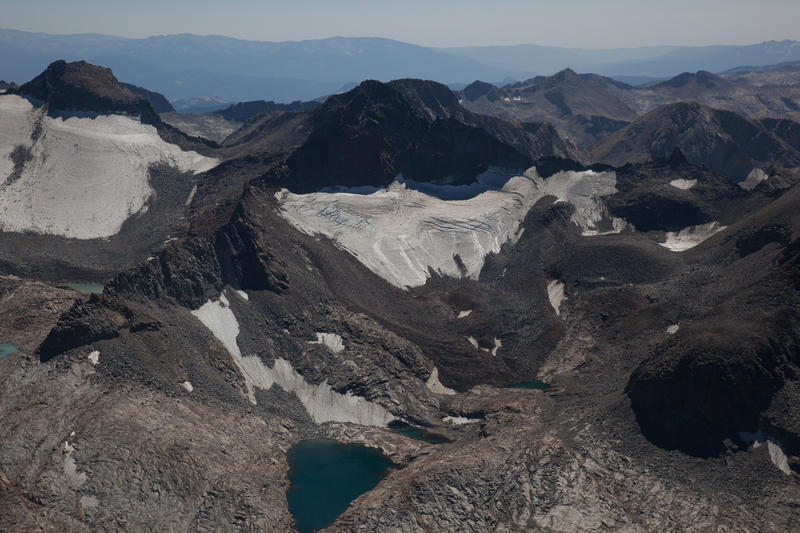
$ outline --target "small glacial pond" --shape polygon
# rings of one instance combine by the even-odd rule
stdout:
[[[18,348],[14,344],[10,343],[0,343],[0,358],[3,358],[13,354],[19,352]]]
[[[412,438],[433,444],[439,444],[449,442],[449,439],[446,438],[428,431],[420,427],[411,425],[404,422],[395,422],[388,424],[388,429],[393,432]]]
[[[104,289],[104,285],[97,283],[76,283],[70,282],[68,283],[64,283],[64,285],[70,288],[83,293],[92,294],[102,294]]]
[[[525,381],[507,385],[503,388],[518,388],[529,389],[542,390],[546,390],[550,387],[546,383],[536,380],[530,381]]]
[[[287,492],[288,506],[300,533],[309,533],[323,528],[331,524],[348,506],[357,497],[375,487],[394,465],[376,449],[354,444],[345,444],[332,440],[306,440],[300,442],[289,450],[288,455],[290,487]]]

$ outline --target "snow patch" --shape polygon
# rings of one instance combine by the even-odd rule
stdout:
[[[678,232],[666,232],[666,241],[658,244],[675,252],[681,252],[693,248],[706,240],[716,233],[724,230],[727,226],[721,226],[718,222],[714,221],[706,224],[688,227]]]
[[[766,441],[769,456],[771,461],[779,470],[788,475],[792,475],[792,470],[788,463],[788,459],[779,442],[771,437],[765,436],[760,430],[756,433],[740,432],[739,437],[747,444],[754,448],[758,448]]]
[[[780,445],[776,442],[772,440],[768,440],[767,444],[770,457],[771,460],[774,465],[785,474],[790,475],[792,471],[788,463],[788,459]]]
[[[100,351],[92,351],[88,356],[89,361],[96,366],[99,362]]]
[[[399,181],[370,194],[355,194],[351,192],[319,192],[307,194],[295,194],[285,190],[276,193],[282,216],[301,231],[311,235],[321,234],[333,240],[336,245],[352,254],[368,268],[394,285],[403,288],[421,286],[427,281],[431,270],[441,275],[477,279],[488,253],[498,253],[503,244],[516,242],[521,235],[520,224],[532,206],[543,197],[549,194],[576,207],[571,219],[586,232],[599,232],[598,225],[611,217],[600,197],[616,193],[616,174],[612,172],[560,172],[546,179],[540,177],[533,167],[522,175],[507,179],[501,189],[489,189],[468,199],[445,200],[408,187]],[[612,231],[621,231],[625,221],[619,220]]]
[[[491,356],[495,356],[497,355],[497,351],[502,347],[502,341],[496,337],[494,339],[494,346],[491,351]]]
[[[752,190],[760,183],[768,179],[766,172],[759,168],[753,168],[744,181],[740,182],[739,185],[742,188],[746,190]]]
[[[99,503],[98,499],[94,496],[88,495],[82,495],[79,501],[80,505],[85,509],[89,509],[97,507]]]
[[[671,325],[666,328],[666,332],[671,335],[673,335],[678,332],[679,328],[679,324],[674,324],[672,325]]]
[[[477,340],[473,337],[471,336],[467,336],[466,339],[475,349],[479,349],[479,345]]]
[[[370,426],[384,426],[395,418],[380,405],[369,401],[348,391],[344,394],[338,393],[325,381],[317,385],[311,385],[292,367],[291,363],[281,358],[276,359],[272,368],[268,367],[258,356],[242,356],[236,340],[239,333],[239,324],[223,293],[218,301],[208,301],[200,308],[192,312],[228,350],[244,378],[248,397],[251,403],[256,404],[255,389],[269,390],[275,383],[286,391],[296,395],[315,423],[334,422],[347,422]]]
[[[30,231],[79,239],[106,238],[118,233],[123,223],[131,216],[144,210],[153,193],[149,180],[150,164],[167,163],[184,172],[202,172],[215,166],[219,161],[162,141],[155,128],[125,115],[101,115],[94,118],[78,117],[50,117],[18,95],[1,95],[0,100],[0,188],[0,230],[15,232]],[[9,157],[18,146],[28,148],[30,156],[18,178],[9,181],[14,166]],[[31,140],[32,132],[41,127],[41,133],[36,141]]]
[[[241,290],[237,290],[236,292],[245,300],[249,300],[249,296],[245,291]]]
[[[197,185],[194,185],[190,193],[185,202],[185,207],[188,207],[192,202],[195,195],[197,191]]]
[[[76,448],[68,442],[70,441],[65,441],[63,448],[64,457],[63,462],[63,471],[73,489],[76,489],[80,487],[86,482],[87,478],[86,473],[77,471],[77,465],[74,459],[73,454]]]
[[[338,353],[344,350],[344,346],[342,338],[340,335],[333,333],[316,332],[315,334],[317,339],[316,341],[309,341],[309,344],[320,344],[324,345],[334,353]]]
[[[460,319],[468,317],[472,312],[471,308],[470,310],[466,310],[460,311],[457,317],[457,319]]]
[[[443,423],[448,423],[456,425],[461,425],[479,422],[482,420],[480,419],[476,419],[464,417],[459,417],[447,416],[442,419]]]
[[[434,367],[428,379],[425,384],[430,391],[436,394],[453,395],[458,393],[456,391],[443,385],[439,380],[438,375],[438,368]]]
[[[192,392],[194,389],[192,384],[188,381],[185,381],[179,384],[188,392]]]
[[[694,187],[697,183],[696,179],[676,179],[669,182],[670,185],[676,188],[684,190],[688,190]]]
[[[547,285],[548,298],[557,316],[560,316],[560,307],[564,299],[566,298],[565,293],[565,284],[558,280],[550,280]]]

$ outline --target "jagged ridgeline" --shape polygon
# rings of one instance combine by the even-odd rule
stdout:
[[[248,101],[209,114],[178,114],[160,94],[119,82],[108,68],[58,61],[29,82],[0,95],[0,462],[0,530],[396,531],[793,530],[799,504],[798,335],[800,331],[798,129],[789,112],[760,116],[791,91],[770,89],[756,107],[742,102],[760,91],[753,80],[775,72],[695,73],[640,88],[571,70],[502,87],[477,81],[458,92],[426,80],[365,81],[345,92],[310,102]],[[712,102],[741,97],[722,110]]]

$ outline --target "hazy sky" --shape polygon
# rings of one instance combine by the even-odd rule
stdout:
[[[608,48],[659,45],[749,44],[767,40],[800,39],[800,0],[440,0],[299,0],[279,1],[235,0],[0,0],[0,28],[57,33],[99,33],[138,37],[160,34],[187,33],[224,35],[246,39],[275,41],[320,38],[335,36],[379,36],[430,46],[513,44],[523,43],[588,48]]]

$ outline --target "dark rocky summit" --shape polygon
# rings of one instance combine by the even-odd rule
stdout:
[[[158,123],[158,116],[145,98],[121,86],[110,69],[91,65],[82,61],[69,63],[61,60],[51,64],[38,76],[14,90],[19,94],[29,96],[45,103],[50,111],[85,111],[99,113],[125,113],[137,116],[145,123]]]

